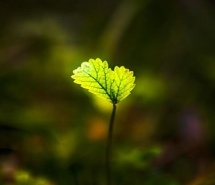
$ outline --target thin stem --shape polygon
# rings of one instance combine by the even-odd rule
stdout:
[[[106,175],[107,185],[111,185],[111,166],[110,168],[111,156],[112,142],[112,138],[113,128],[114,122],[116,110],[116,104],[113,104],[112,114],[111,114],[109,126],[107,141],[106,154],[105,164],[106,166]]]

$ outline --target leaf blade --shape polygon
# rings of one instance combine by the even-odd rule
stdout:
[[[122,101],[124,99],[128,96],[135,86],[134,81],[135,81],[135,77],[133,75],[133,71],[131,71],[123,66],[119,67],[117,65],[114,69],[114,74],[116,93],[116,98],[118,102]]]
[[[80,67],[79,67],[73,71],[73,75],[71,76],[74,80],[75,83],[80,84],[82,88],[88,89],[88,91],[98,96],[106,99],[110,102],[114,104],[118,103],[129,95],[131,90],[134,88],[135,84],[134,85],[135,78],[132,71],[130,71],[123,66],[120,67],[116,66],[113,72],[108,66],[108,65],[107,61],[102,61],[102,60],[98,58],[96,59],[91,59],[90,58],[88,62],[83,62]]]

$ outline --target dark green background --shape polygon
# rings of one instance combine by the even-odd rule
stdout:
[[[215,133],[215,108],[215,3],[211,0],[167,0],[163,1],[149,0],[75,0],[47,1],[35,0],[22,0],[18,1],[2,0],[0,4],[0,178],[1,184],[19,184],[14,182],[14,174],[24,171],[33,179],[47,179],[45,184],[66,185],[104,185],[104,158],[107,127],[111,110],[111,104],[107,103],[103,99],[99,100],[71,80],[72,71],[89,58],[100,58],[108,61],[111,68],[122,65],[133,71],[136,77],[136,86],[129,97],[117,106],[117,112],[114,133],[113,158],[112,163],[113,179],[114,185],[211,185],[215,184]]]

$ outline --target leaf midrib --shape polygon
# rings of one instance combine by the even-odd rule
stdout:
[[[106,88],[94,77],[90,74],[85,71],[84,70],[85,74],[86,74],[96,81],[101,87],[105,92],[107,94],[111,101],[113,101],[113,100],[110,94],[108,93],[107,88]]]

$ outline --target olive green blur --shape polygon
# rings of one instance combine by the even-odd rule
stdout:
[[[112,185],[215,185],[215,179],[215,39],[215,4],[213,0],[75,0],[21,0],[17,1],[3,0],[0,3],[0,185],[105,185],[105,151],[108,126],[112,107],[111,103],[97,97],[73,82],[73,70],[78,68],[82,62],[98,58],[108,61],[109,67],[123,66],[134,72],[136,86],[128,97],[118,104],[113,133],[111,168]]]

